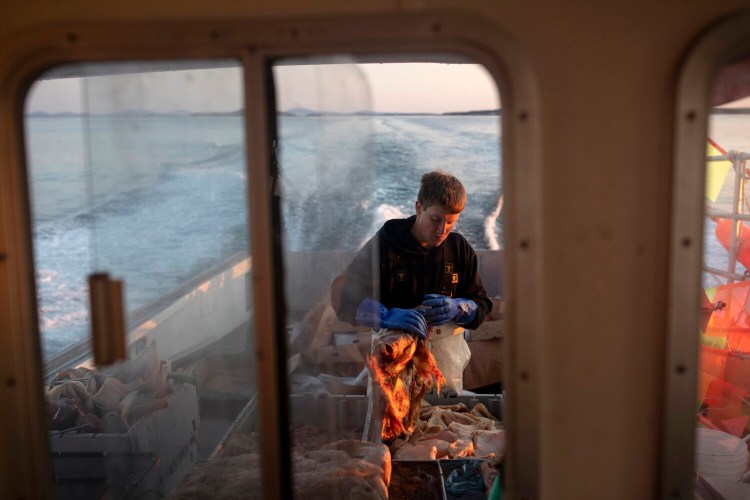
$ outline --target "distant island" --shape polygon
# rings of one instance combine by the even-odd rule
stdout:
[[[344,112],[322,111],[299,107],[277,112],[277,116],[303,118],[329,116],[498,116],[502,115],[502,109],[477,110],[436,113],[418,112],[379,112],[368,110],[363,110],[352,112]],[[129,110],[112,113],[85,113],[59,112],[53,113],[38,111],[26,113],[25,117],[39,118],[83,117],[88,116],[117,117],[185,117],[189,116],[200,117],[242,116],[244,111],[240,109],[235,111],[217,112],[193,112],[182,110],[170,112],[156,112],[148,110]],[[750,108],[726,108],[716,107],[711,109],[710,114],[750,114]]]
[[[502,109],[482,110],[436,113],[402,112],[379,112],[364,110],[347,113],[341,112],[319,111],[306,108],[293,108],[288,110],[278,112],[278,116],[293,117],[347,116],[498,116],[502,114]],[[148,110],[128,110],[112,113],[84,113],[62,112],[53,113],[38,111],[26,113],[25,117],[36,118],[51,118],[92,116],[109,117],[178,117],[197,116],[201,117],[220,116],[242,116],[245,111],[241,110],[221,112],[191,112],[182,110],[170,112],[156,112]]]
[[[292,108],[284,111],[279,111],[276,115],[297,118],[311,118],[323,116],[500,116],[504,113],[502,109],[489,109],[466,111],[447,111],[443,113],[402,113],[390,111],[376,111],[364,110],[347,113],[335,111],[322,111],[306,108]],[[43,111],[33,111],[24,115],[30,118],[62,118],[92,116],[127,117],[155,117],[162,116],[166,117],[207,116],[240,116],[244,115],[244,110],[207,112],[206,111],[196,112],[180,110],[165,113],[140,109],[141,110],[130,110],[113,113],[75,113],[68,111],[56,113],[50,113]],[[743,115],[750,114],[750,108],[711,108],[710,115]]]
[[[161,112],[157,112],[146,110],[127,110],[113,113],[82,113],[64,112],[52,113],[37,111],[24,114],[26,117],[39,118],[81,117],[93,116],[96,117],[175,117],[198,116],[242,116],[243,110],[224,112],[191,112],[187,111]]]
[[[710,114],[750,114],[750,108],[713,108]]]
[[[335,116],[442,116],[465,115],[492,115],[496,116],[501,114],[501,109],[468,111],[435,113],[419,112],[379,112],[368,110],[362,110],[348,113],[340,112],[319,111],[306,108],[293,108],[288,110],[279,112],[279,116],[302,117]]]

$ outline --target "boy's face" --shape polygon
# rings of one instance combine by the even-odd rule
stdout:
[[[416,219],[411,231],[416,240],[425,247],[430,249],[438,246],[443,243],[459,218],[460,213],[453,213],[444,207],[434,205],[424,208],[418,200],[416,203]]]

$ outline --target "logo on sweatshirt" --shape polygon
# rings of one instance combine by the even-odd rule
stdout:
[[[402,282],[406,281],[407,271],[402,269],[403,270],[397,270],[396,273],[396,277],[397,281]]]
[[[453,274],[453,264],[451,263],[446,263],[445,268],[445,273],[448,274]]]

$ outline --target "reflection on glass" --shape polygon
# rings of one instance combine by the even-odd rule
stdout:
[[[165,497],[180,488],[180,495],[193,495],[206,472],[199,460],[219,457],[229,444],[223,435],[241,413],[248,423],[254,421],[254,376],[251,337],[250,261],[248,250],[246,172],[241,70],[235,61],[152,62],[65,66],[54,71],[35,84],[26,103],[26,131],[41,330],[55,488],[57,498],[128,498]],[[111,366],[94,366],[88,335],[90,319],[87,275],[103,272],[124,283],[127,360]]]
[[[715,86],[713,112],[710,119],[707,151],[706,204],[703,288],[700,331],[700,366],[698,390],[695,466],[699,481],[731,497],[745,487],[745,494],[750,493],[750,485],[742,485],[741,481],[749,482],[747,441],[750,435],[750,277],[750,225],[750,207],[747,188],[748,172],[746,162],[750,157],[750,106],[746,97],[749,91],[736,83],[740,77],[747,79],[748,60],[725,68]]]
[[[481,67],[471,64],[360,64],[345,59],[285,61],[274,69],[277,98],[280,177],[287,307],[291,420],[295,452],[292,457],[296,497],[305,498],[321,489],[331,498],[343,498],[341,491],[355,491],[372,498],[407,496],[410,487],[429,491],[465,486],[485,493],[485,480],[491,485],[504,445],[501,417],[501,338],[502,191],[499,149],[500,138],[497,95],[492,81]],[[481,302],[485,312],[494,311],[480,327],[464,331],[454,323],[431,328],[426,343],[403,331],[394,319],[390,330],[382,332],[346,306],[352,276],[367,274],[371,283],[383,282],[380,248],[377,244],[343,275],[350,263],[387,220],[402,219],[403,238],[414,240],[409,230],[423,174],[442,168],[464,184],[468,200],[454,228],[474,248],[488,297]],[[437,250],[414,254],[420,269],[404,262],[404,284],[409,273],[419,273],[427,282],[434,279],[422,266],[440,268],[435,292],[451,293],[454,275],[457,282],[464,279],[465,262],[452,262],[453,269],[427,261],[440,255]],[[370,297],[394,308],[413,310],[424,298],[383,296],[375,285]],[[432,368],[437,364],[447,377],[440,395],[434,389]],[[413,459],[432,459],[421,476],[415,472]],[[460,92],[449,85],[452,80],[474,88]],[[460,100],[467,96],[485,95],[483,102]],[[441,352],[439,343],[459,344]],[[409,483],[416,476],[424,483]],[[447,400],[447,392],[460,394]]]

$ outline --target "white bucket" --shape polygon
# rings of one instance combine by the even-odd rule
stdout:
[[[728,433],[706,428],[697,428],[696,435],[695,470],[701,475],[707,478],[725,479],[739,481],[747,469],[748,457],[748,451],[746,443],[742,440]]]

